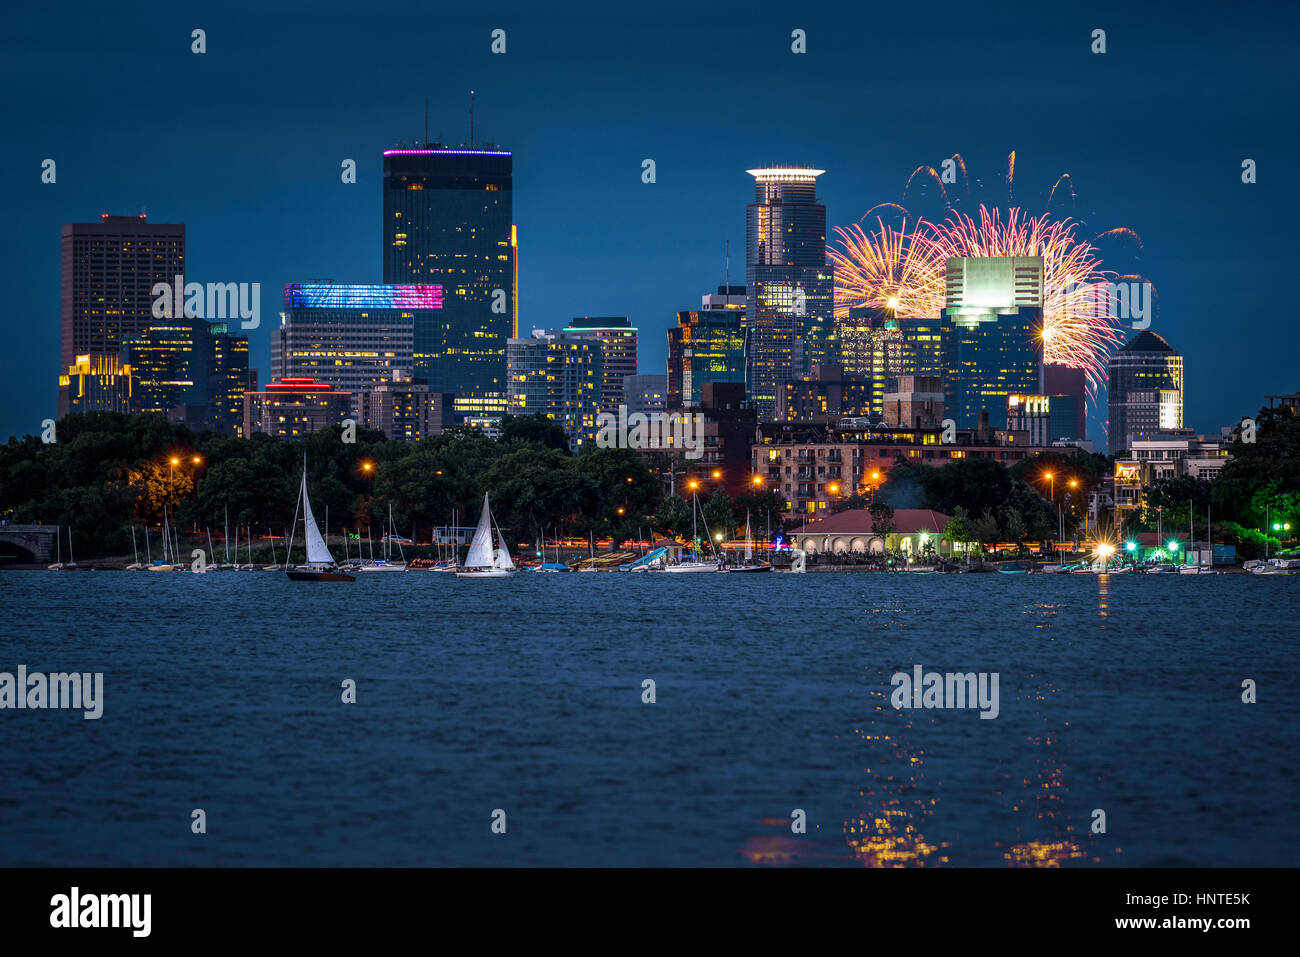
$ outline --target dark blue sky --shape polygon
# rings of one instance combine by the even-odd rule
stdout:
[[[520,326],[551,326],[581,314],[629,315],[642,331],[641,371],[663,371],[664,329],[722,279],[723,240],[731,239],[733,281],[743,281],[744,212],[754,190],[744,169],[777,162],[818,165],[830,224],[851,224],[876,203],[899,200],[910,170],[961,151],[973,177],[996,180],[1014,148],[1018,200],[1038,212],[1059,173],[1071,173],[1088,226],[1131,225],[1146,242],[1140,269],[1159,289],[1161,315],[1152,327],[1187,357],[1187,425],[1209,432],[1259,408],[1264,394],[1300,389],[1291,296],[1270,300],[1277,282],[1289,290],[1296,253],[1296,15],[1260,6],[1200,14],[1185,5],[1105,4],[1082,10],[1035,4],[745,4],[553,5],[416,5],[258,2],[217,6],[70,4],[7,20],[1,34],[5,147],[0,153],[0,210],[4,218],[5,338],[0,357],[0,436],[39,432],[41,418],[54,415],[59,348],[59,234],[62,223],[145,209],[153,221],[188,225],[189,280],[262,283],[263,327],[253,333],[254,362],[268,379],[269,343],[284,284],[312,278],[379,281],[380,150],[422,136],[424,97],[430,95],[430,136],[457,143],[467,138],[467,90],[476,89],[478,137],[515,151],[514,210],[520,233]],[[339,182],[343,158],[358,160],[357,185]],[[58,161],[58,184],[40,183],[41,160]],[[807,30],[808,54],[790,53],[792,29]],[[507,30],[507,54],[490,54],[490,32]],[[194,27],[207,30],[207,54],[189,52]],[[1092,29],[1107,30],[1107,54],[1090,53]],[[1241,161],[1257,160],[1259,182],[1241,184]],[[658,183],[641,183],[641,161],[656,160]]]

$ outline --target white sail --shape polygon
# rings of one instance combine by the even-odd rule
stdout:
[[[752,548],[752,535],[749,514],[747,510],[746,533],[746,544],[744,556],[746,561],[752,560],[753,555]]]
[[[465,563],[465,568],[485,568],[494,566],[492,543],[491,517],[488,496],[485,492],[482,511]]]
[[[514,570],[514,565],[510,555],[508,546],[498,526],[496,532],[498,547],[494,564],[496,568],[504,570]]]
[[[301,493],[303,501],[307,560],[309,564],[334,564],[334,560],[325,543],[315,522],[312,512],[308,495],[306,470],[304,466],[301,489]]]

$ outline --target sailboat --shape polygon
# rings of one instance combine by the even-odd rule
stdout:
[[[725,563],[718,559],[706,559],[698,553],[690,556],[675,564],[669,564],[662,570],[672,573],[717,572],[725,568]],[[696,515],[698,508],[697,496],[693,496],[692,503],[693,541],[698,542]],[[709,533],[706,521],[705,525],[706,537]]]
[[[165,505],[164,510],[162,530],[163,556],[160,561],[150,561],[147,570],[153,572],[173,572],[177,566],[169,557],[170,541],[168,527],[168,515]]]
[[[493,552],[493,531],[495,524],[491,514],[488,496],[485,492],[483,507],[477,528],[466,558],[464,570],[456,572],[457,577],[468,578],[502,578],[510,576],[516,570],[508,549],[497,528],[498,548]]]
[[[746,530],[746,543],[743,563],[738,565],[724,567],[726,572],[744,572],[748,573],[761,572],[771,572],[772,568],[770,562],[755,560],[753,556],[753,548],[752,533],[750,521],[750,515],[747,509]]]
[[[320,533],[313,516],[308,494],[306,466],[305,452],[299,500],[295,510],[295,527],[298,507],[303,511],[307,561],[304,565],[294,566],[288,564],[288,550],[292,544],[292,536],[286,550],[286,573],[292,581],[355,581],[355,577],[339,570]]]
[[[395,538],[395,526],[392,519],[392,508],[390,503],[388,509],[388,524],[383,541],[385,550],[384,557],[376,561],[361,565],[360,571],[367,572],[395,572],[407,570],[407,563],[404,559],[400,561],[393,561],[391,557],[391,551]],[[399,542],[398,547],[400,553],[401,547]]]

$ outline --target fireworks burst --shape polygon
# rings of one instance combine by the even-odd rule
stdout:
[[[1122,330],[1113,316],[1113,275],[1104,270],[1093,246],[1075,236],[1076,225],[1070,220],[1051,221],[1046,215],[1034,217],[1012,208],[1004,222],[999,211],[981,206],[979,222],[957,213],[938,226],[920,219],[909,232],[906,220],[898,231],[877,220],[877,227],[868,233],[859,225],[836,229],[839,244],[828,248],[828,256],[835,269],[835,316],[845,317],[851,308],[861,306],[884,308],[899,316],[935,318],[943,308],[948,257],[1041,257],[1043,262],[1044,361],[1084,370],[1091,395],[1105,379],[1107,359],[1111,351],[1123,342]]]
[[[900,316],[935,317],[944,304],[945,260],[942,248],[931,240],[924,221],[918,221],[911,234],[904,219],[901,230],[895,230],[877,219],[877,229],[866,233],[859,224],[845,228],[835,227],[840,248],[828,247],[828,258],[835,268],[834,315],[840,318],[847,316],[851,308],[862,306],[887,309]]]
[[[978,225],[971,217],[958,214],[938,226],[928,224],[925,242],[936,244],[943,257],[1041,257],[1043,262],[1044,362],[1084,370],[1092,393],[1105,380],[1107,359],[1111,351],[1123,343],[1122,331],[1113,315],[1114,274],[1105,271],[1093,245],[1076,237],[1075,224],[1068,220],[1051,221],[1046,215],[1032,217],[1013,207],[1004,222],[999,211],[981,206]],[[937,253],[927,259],[940,259]]]

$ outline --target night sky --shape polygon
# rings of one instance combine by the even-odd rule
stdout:
[[[1211,432],[1257,410],[1266,394],[1300,390],[1292,295],[1270,300],[1272,284],[1294,279],[1297,17],[1256,5],[1202,15],[1179,5],[1105,4],[1080,12],[1048,4],[844,4],[845,9],[790,3],[589,5],[501,4],[409,5],[257,2],[237,5],[66,4],[7,19],[0,33],[5,135],[0,164],[6,335],[0,357],[0,436],[33,433],[55,412],[60,334],[60,226],[108,212],[187,224],[189,280],[262,283],[262,327],[252,333],[253,363],[269,380],[269,343],[285,283],[314,279],[379,282],[381,150],[422,139],[426,93],[431,139],[457,144],[468,138],[468,90],[477,90],[477,137],[514,151],[514,213],[520,235],[520,327],[562,326],[574,315],[628,315],[641,330],[641,372],[663,372],[666,328],[723,280],[723,241],[732,242],[732,282],[744,282],[744,215],[754,189],[745,169],[770,164],[815,164],[830,225],[851,224],[878,202],[899,201],[911,170],[961,152],[971,175],[995,186],[1014,148],[1018,203],[1038,213],[1059,173],[1070,172],[1078,197],[1076,212],[1092,231],[1130,225],[1146,244],[1140,261],[1119,264],[1153,280],[1161,312],[1151,327],[1187,357],[1186,425]],[[489,52],[494,28],[507,30],[507,54]],[[358,161],[356,185],[339,181],[344,158]],[[57,184],[41,184],[41,161],[57,160]],[[207,54],[189,52],[195,27],[207,30]],[[1090,53],[1094,28],[1107,30],[1107,54]],[[807,31],[808,54],[790,52],[794,28]],[[1245,157],[1258,163],[1258,183],[1240,181]],[[644,157],[658,165],[655,185],[640,181]]]

